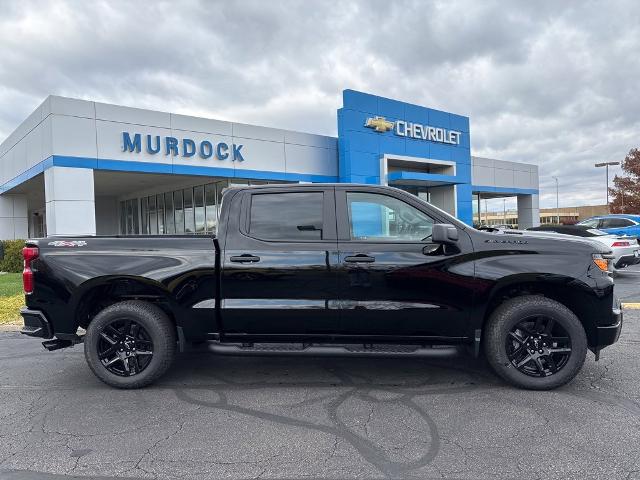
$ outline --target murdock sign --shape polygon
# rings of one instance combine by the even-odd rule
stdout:
[[[179,139],[171,136],[162,137],[157,135],[144,135],[137,133],[122,132],[122,152],[140,153],[143,150],[151,155],[160,154],[185,157],[192,157],[197,156],[203,159],[207,159],[214,158],[220,160],[244,161],[242,150],[243,145],[234,143],[230,145],[224,142],[213,142],[206,140],[197,143],[193,140],[188,138]]]

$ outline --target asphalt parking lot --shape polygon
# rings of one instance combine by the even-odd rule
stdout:
[[[640,264],[620,270],[617,274],[615,280],[615,288],[616,294],[623,302],[640,303]]]
[[[640,310],[629,310],[620,342],[606,350],[597,364],[590,353],[582,373],[569,385],[552,392],[519,391],[504,385],[482,362],[466,357],[445,361],[426,360],[333,358],[315,359],[218,357],[207,354],[184,354],[158,385],[139,391],[118,391],[101,384],[86,367],[81,347],[50,353],[43,351],[38,341],[10,331],[0,334],[0,479],[57,479],[66,474],[81,478],[123,477],[138,478],[387,478],[458,479],[521,478],[640,479]]]

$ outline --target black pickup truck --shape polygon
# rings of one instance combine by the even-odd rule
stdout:
[[[42,344],[50,351],[83,342],[87,363],[101,381],[118,388],[136,388],[150,384],[168,369],[176,352],[196,344],[222,354],[332,355],[442,357],[464,349],[478,356],[483,352],[496,373],[513,385],[533,389],[550,389],[570,381],[582,367],[588,348],[598,357],[601,349],[619,339],[623,318],[607,268],[607,247],[581,238],[515,231],[479,232],[413,195],[390,187],[341,184],[295,185],[230,188],[223,195],[217,236],[144,236],[49,238],[28,241],[23,251],[26,306],[22,311],[25,335],[49,339]]]

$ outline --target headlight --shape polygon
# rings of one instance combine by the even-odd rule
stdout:
[[[608,272],[608,264],[609,262],[607,258],[606,258],[601,254],[593,254],[592,257],[593,258],[593,262],[598,268],[604,272]]]

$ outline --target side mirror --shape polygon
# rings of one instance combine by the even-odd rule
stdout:
[[[454,225],[448,224],[434,224],[432,231],[432,242],[437,243],[451,244],[457,242],[458,238],[458,231]]]

